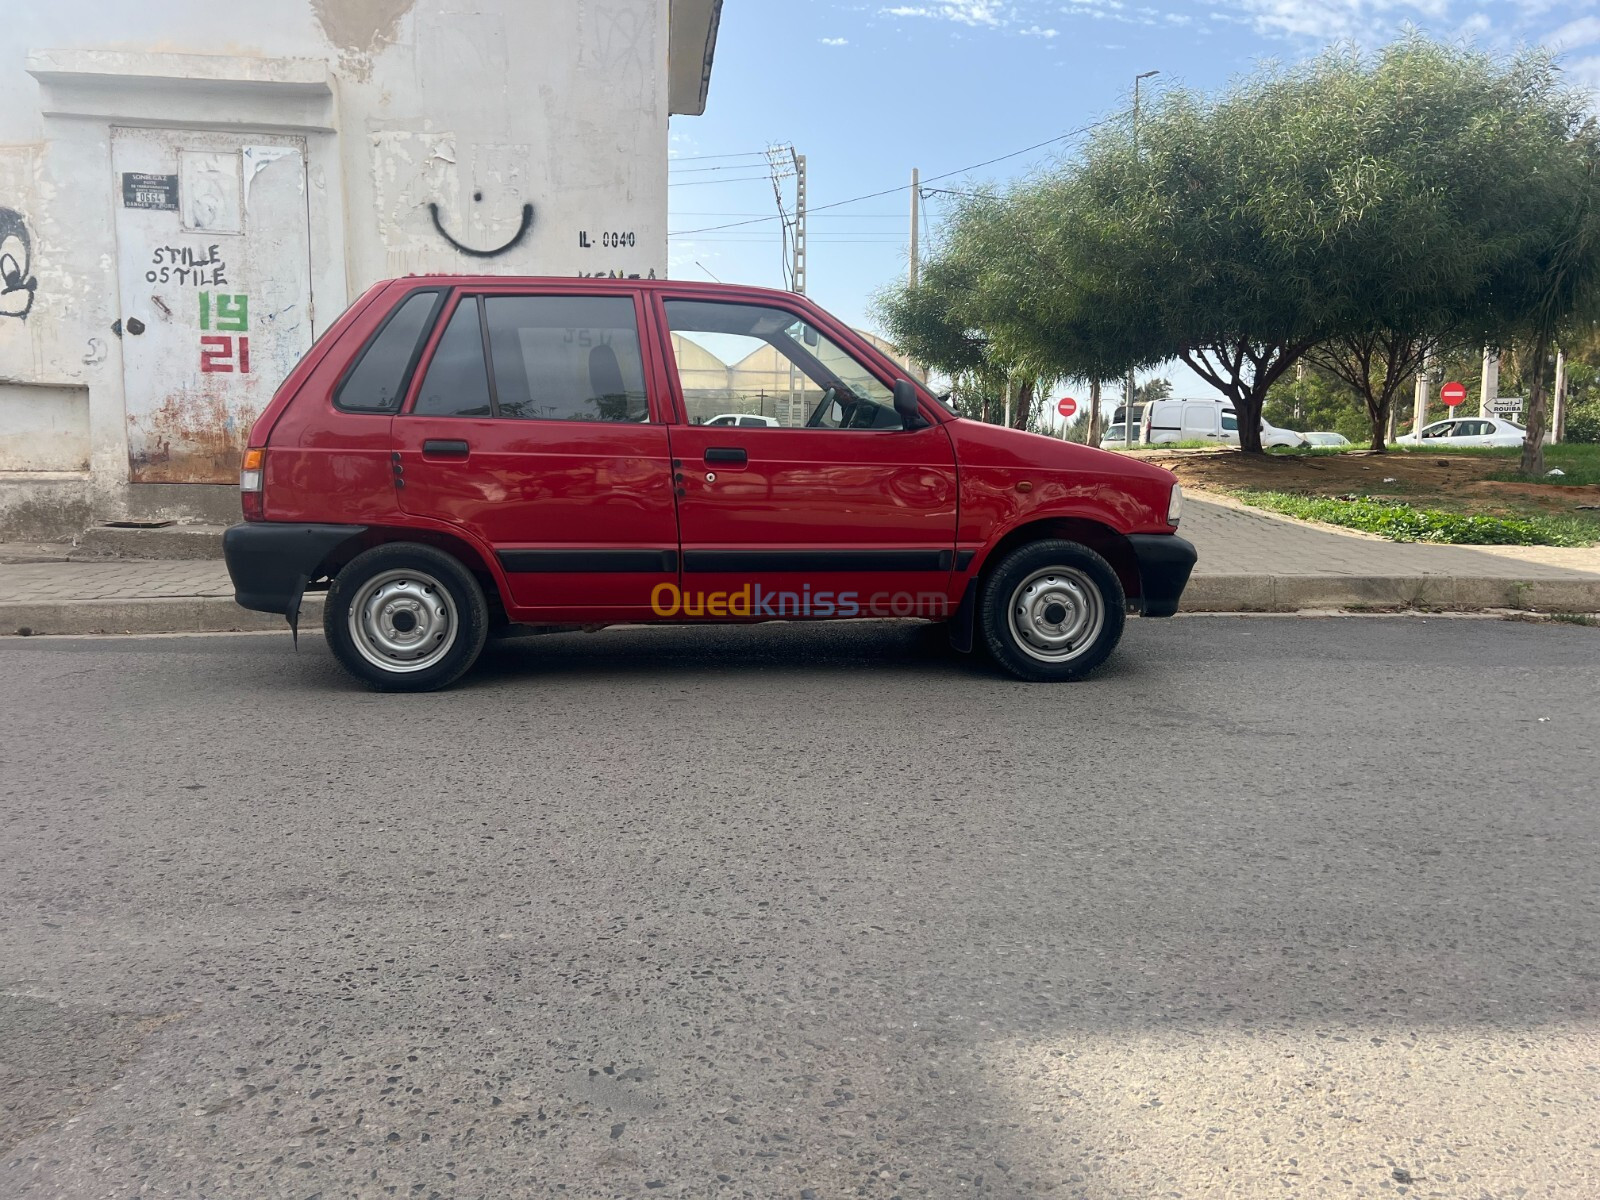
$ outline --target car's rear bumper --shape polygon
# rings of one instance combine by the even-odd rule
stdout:
[[[223,536],[224,557],[235,589],[235,602],[248,609],[286,615],[294,625],[305,586],[335,547],[365,532],[366,526],[251,522],[228,527]]]
[[[1198,557],[1196,548],[1185,539],[1174,534],[1151,534],[1147,535],[1128,535],[1128,540],[1136,557],[1141,585],[1141,611],[1145,617],[1165,617],[1173,615],[1177,610],[1181,596]]]

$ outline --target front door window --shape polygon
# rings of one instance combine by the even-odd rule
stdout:
[[[773,307],[672,299],[665,304],[683,394],[691,425],[734,413],[769,418],[780,427],[851,430],[897,430],[904,423],[894,408],[892,391],[843,347],[792,313]],[[770,427],[769,420],[747,423]]]

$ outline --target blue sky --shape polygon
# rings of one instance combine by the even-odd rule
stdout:
[[[850,323],[873,330],[872,293],[906,274],[910,168],[919,167],[924,180],[1027,147],[1126,109],[1135,73],[1161,71],[1144,85],[1216,89],[1265,60],[1295,61],[1338,39],[1378,45],[1410,22],[1431,34],[1501,51],[1539,43],[1559,49],[1571,78],[1600,88],[1600,0],[1044,0],[860,3],[825,1],[725,0],[706,115],[672,118],[670,229],[686,232],[773,216],[777,208],[762,149],[776,143],[807,155],[810,208],[808,294]],[[778,221],[672,236],[671,275],[784,287]],[[1050,160],[1068,141],[928,186],[961,187],[963,179],[1004,180]],[[925,233],[936,232],[943,204],[937,195],[925,202]],[[821,206],[892,187],[901,191],[822,212]]]

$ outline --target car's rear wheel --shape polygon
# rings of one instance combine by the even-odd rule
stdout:
[[[1027,543],[1010,552],[986,577],[980,593],[978,619],[987,648],[998,663],[1014,675],[1032,681],[1061,681],[1081,678],[1104,662],[1120,640],[1125,624],[1125,594],[1113,568],[1098,553],[1078,543],[1053,539]]]
[[[353,559],[334,578],[324,607],[324,628],[330,648],[347,671],[375,689],[385,691],[430,691],[450,685],[472,666],[482,650],[490,623],[484,593],[475,578],[450,554],[416,543],[394,543],[372,548]]]

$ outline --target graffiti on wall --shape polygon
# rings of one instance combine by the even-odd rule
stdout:
[[[0,316],[26,319],[33,305],[37,283],[36,279],[31,273],[31,235],[21,215],[13,209],[0,207]]]
[[[202,373],[250,373],[248,327],[248,295],[201,292],[199,296],[200,308],[200,369]]]
[[[227,285],[227,262],[219,255],[219,244],[211,244],[203,250],[185,246],[157,246],[152,253],[149,268],[145,274],[146,281],[152,284],[174,282],[198,287]]]
[[[435,202],[429,202],[428,207],[435,228],[446,241],[459,252],[472,257],[491,258],[506,253],[519,244],[530,230],[534,219],[534,206],[530,203],[525,203],[522,208],[520,225],[510,239],[498,247],[490,249],[479,249],[465,245],[455,238],[444,226],[441,220],[439,205]],[[474,201],[482,202],[482,192],[475,192]]]

